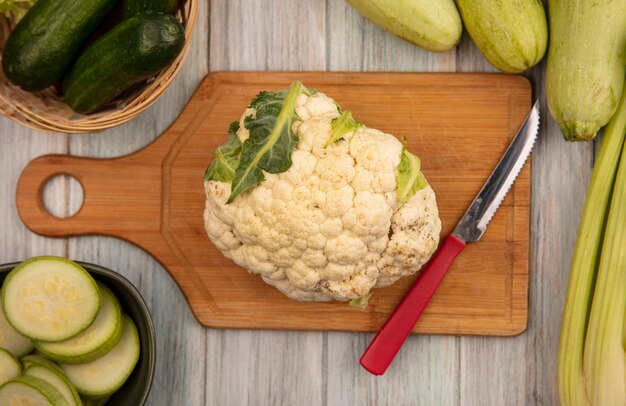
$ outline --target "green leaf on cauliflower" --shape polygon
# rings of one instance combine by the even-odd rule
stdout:
[[[215,154],[215,159],[207,169],[204,176],[204,181],[213,180],[230,183],[234,180],[236,170],[239,165],[242,149],[242,144],[237,136],[237,132],[239,129],[239,122],[236,121],[231,123],[228,131],[229,137],[227,142],[216,149]]]
[[[368,305],[369,300],[372,294],[372,291],[365,296],[360,298],[350,300],[348,303],[349,308],[350,307],[357,308],[366,308]]]
[[[286,90],[274,92],[262,92],[253,99],[249,107],[256,111],[255,115],[244,118],[244,125],[251,135],[243,144],[240,162],[236,170],[229,197],[227,203],[231,203],[240,194],[256,186],[265,179],[263,171],[274,174],[287,171],[292,165],[291,156],[298,139],[293,130],[293,125],[299,118],[296,112],[296,102],[299,95],[304,94],[310,95],[314,92],[308,89],[300,82],[296,81]]]
[[[349,132],[357,130],[362,124],[354,119],[352,115],[351,111],[343,111],[340,117],[333,120],[332,125],[331,134],[328,140],[324,146],[327,147],[343,138],[343,136]]]
[[[399,202],[406,203],[418,191],[426,187],[428,183],[425,177],[421,171],[421,160],[415,155],[406,150],[406,141],[405,139],[400,162],[397,168],[398,169],[396,178],[397,186],[397,198]]]

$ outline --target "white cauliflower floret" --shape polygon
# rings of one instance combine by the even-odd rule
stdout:
[[[366,297],[372,288],[387,286],[403,276],[414,274],[425,264],[437,247],[441,228],[434,192],[428,185],[417,192],[405,203],[398,201],[396,194],[396,177],[403,149],[403,144],[393,136],[363,125],[344,134],[340,140],[327,145],[333,126],[333,121],[342,115],[334,101],[323,93],[302,94],[297,97],[295,110],[299,118],[292,126],[298,141],[292,155],[292,165],[287,171],[276,174],[264,173],[265,180],[252,189],[239,195],[230,203],[226,203],[231,192],[231,184],[214,180],[205,181],[206,203],[204,218],[208,236],[223,254],[293,299],[309,301],[348,300]],[[244,125],[245,116],[255,117],[255,109],[245,109],[236,136],[243,142],[251,135]]]

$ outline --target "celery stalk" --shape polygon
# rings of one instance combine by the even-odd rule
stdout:
[[[562,322],[558,359],[558,384],[561,406],[589,406],[583,369],[583,355],[589,315],[600,255],[599,255],[606,218],[621,151],[624,143],[624,135],[626,131],[626,91],[624,93],[617,110],[606,129],[603,137],[600,151],[595,165],[584,208],[571,267],[570,277]]]
[[[589,320],[584,352],[584,371],[587,393],[592,406],[626,406],[626,385],[625,362],[623,340],[624,318],[626,307],[626,147],[622,153],[609,211],[599,267]]]

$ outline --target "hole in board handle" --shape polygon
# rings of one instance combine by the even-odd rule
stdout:
[[[62,219],[68,218],[73,216],[80,210],[83,205],[84,195],[84,189],[80,182],[73,176],[64,174],[60,174],[52,177],[46,182],[42,190],[41,198],[46,209],[52,216]]]

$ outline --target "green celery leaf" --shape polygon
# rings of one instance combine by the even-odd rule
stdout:
[[[328,140],[324,146],[327,147],[334,143],[338,141],[347,133],[351,131],[354,131],[359,128],[362,124],[357,121],[352,117],[352,113],[349,111],[343,111],[340,117],[333,120],[331,134]]]
[[[230,183],[234,180],[236,170],[239,165],[242,149],[242,144],[236,134],[239,129],[239,123],[236,121],[231,123],[228,131],[229,137],[228,141],[216,149],[215,154],[215,159],[207,169],[204,176],[204,181],[213,180]]]
[[[313,94],[311,90],[307,89],[301,82],[295,81],[288,90],[273,92],[262,92],[252,100],[250,107],[256,110],[255,116],[247,117],[243,123],[250,133],[249,138],[243,143],[240,163],[236,170],[235,177],[232,183],[231,193],[227,203],[231,203],[238,195],[256,186],[264,180],[263,171],[276,174],[287,171],[292,165],[291,156],[298,139],[292,129],[293,123],[299,119],[296,112],[296,100],[300,94]]]
[[[406,140],[404,140],[404,144],[401,156],[401,160],[397,168],[398,172],[396,177],[397,185],[397,197],[398,201],[405,203],[418,191],[426,187],[428,183],[425,177],[421,171],[421,160],[415,155],[406,150]]]

